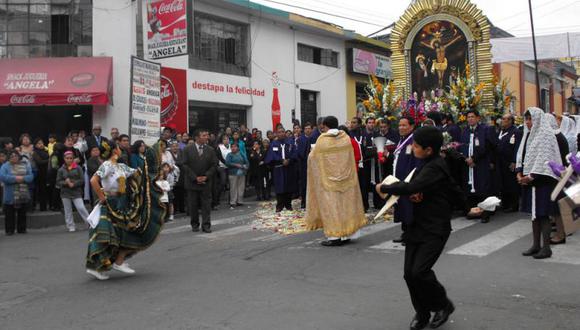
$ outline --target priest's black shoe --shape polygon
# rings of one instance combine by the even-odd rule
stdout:
[[[551,247],[543,247],[538,253],[533,256],[534,259],[546,259],[551,257],[552,256],[552,252],[550,248]]]
[[[533,256],[537,254],[540,250],[540,248],[536,247],[531,247],[531,248],[527,250],[522,253],[523,256]]]
[[[205,233],[209,233],[207,234],[212,233],[212,230],[208,228],[207,229],[205,228],[201,230]]]
[[[431,314],[427,314],[423,316],[419,316],[417,313],[411,322],[410,326],[410,330],[418,330],[425,329],[429,323]]]
[[[435,313],[432,320],[430,324],[430,328],[435,329],[440,327],[445,323],[448,321],[450,315],[455,311],[455,307],[451,301],[449,301],[447,306],[443,309]]]
[[[341,239],[337,239],[335,240],[326,240],[321,242],[321,245],[324,246],[330,247],[337,246],[342,246],[343,244],[343,243]]]

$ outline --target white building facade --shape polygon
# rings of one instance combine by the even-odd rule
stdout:
[[[274,89],[278,90],[281,124],[290,129],[294,119],[304,122],[315,122],[317,117],[331,115],[338,117],[340,122],[345,122],[347,114],[346,96],[346,60],[345,41],[353,35],[331,25],[244,1],[234,0],[219,1],[189,0],[187,10],[189,42],[187,55],[151,60],[165,67],[187,70],[187,117],[189,130],[203,127],[216,132],[227,127],[236,127],[242,124],[265,131],[272,129],[272,111],[274,100]],[[95,2],[93,30],[93,56],[112,56],[114,81],[113,104],[106,107],[94,107],[93,121],[102,124],[105,133],[113,126],[123,131],[129,131],[130,86],[130,59],[132,55],[142,55],[140,35],[146,45],[147,32],[138,31],[147,24],[146,2],[129,2],[114,0],[100,0]]]

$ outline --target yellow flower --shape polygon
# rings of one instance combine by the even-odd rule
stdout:
[[[462,113],[459,117],[459,121],[462,122],[466,121],[466,116],[463,114]]]
[[[362,102],[364,103],[362,104],[366,107],[364,108],[370,109],[371,105],[370,101],[366,100]]]

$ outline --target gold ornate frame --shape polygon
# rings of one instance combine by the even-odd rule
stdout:
[[[486,82],[482,104],[483,108],[493,106],[493,87],[491,83],[493,78],[493,70],[490,37],[490,23],[484,13],[468,0],[418,0],[409,6],[396,24],[391,35],[392,61],[393,77],[397,88],[404,90],[405,97],[409,97],[409,92],[412,91],[411,70],[412,61],[410,57],[412,43],[415,37],[425,25],[440,20],[451,22],[461,29],[468,41],[468,51],[472,77],[478,82]]]

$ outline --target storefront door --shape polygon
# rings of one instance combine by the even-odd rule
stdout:
[[[190,105],[189,112],[189,125],[191,133],[200,128],[207,129],[212,133],[219,133],[229,126],[233,129],[238,129],[241,124],[246,124],[247,116],[247,112],[246,108],[226,105],[216,105],[214,104],[205,106],[199,104]]]
[[[49,134],[56,134],[61,142],[71,130],[85,130],[89,135],[92,127],[92,106],[57,106],[51,107],[37,106],[35,107],[0,107],[0,137],[11,137],[16,141],[21,134],[26,133],[30,134],[34,139],[40,137],[46,140]]]

